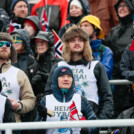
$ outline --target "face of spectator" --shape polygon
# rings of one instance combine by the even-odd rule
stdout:
[[[72,84],[73,79],[71,75],[67,74],[63,75],[58,77],[58,84],[60,89],[70,89],[70,88]]]
[[[89,22],[86,21],[82,23],[81,24],[80,26],[90,37],[91,35],[92,34],[94,30],[93,27]]]
[[[79,53],[83,52],[84,48],[84,40],[80,37],[76,37],[71,39],[70,39],[68,43],[69,45],[70,51],[73,53]]]
[[[49,49],[49,45],[48,41],[42,40],[43,39],[38,39],[36,44],[37,46],[37,52],[39,55],[45,52]]]
[[[22,18],[25,18],[28,14],[28,8],[27,4],[23,1],[19,1],[19,3],[18,1],[14,7],[13,14],[14,12],[15,16]]]
[[[25,30],[29,33],[30,38],[33,38],[34,37],[36,32],[32,26],[28,23],[24,23],[23,26]]]
[[[11,49],[11,44],[7,41],[0,41],[0,59],[4,60],[8,60],[11,54],[10,47]]]
[[[118,7],[118,14],[120,17],[124,17],[130,14],[130,10],[127,4],[123,1],[121,2],[120,3]]]
[[[70,16],[77,17],[81,15],[82,15],[82,9],[79,7],[75,5],[71,5],[70,10]]]
[[[25,46],[21,37],[17,35],[12,35],[13,39],[14,39],[14,43],[13,44],[18,54],[19,53],[23,53],[25,50]]]

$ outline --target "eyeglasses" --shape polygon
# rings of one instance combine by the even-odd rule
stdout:
[[[21,37],[17,36],[12,36],[15,43],[19,43],[22,44],[23,43],[23,39]]]
[[[128,5],[126,4],[122,5],[119,5],[118,8],[128,8]]]
[[[11,47],[11,44],[9,42],[5,41],[0,41],[0,47],[3,47],[4,44],[7,48],[9,48]]]

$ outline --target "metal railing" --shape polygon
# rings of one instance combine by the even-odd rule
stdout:
[[[6,134],[12,134],[12,130],[26,130],[33,129],[31,130],[40,129],[44,129],[61,128],[73,128],[82,127],[80,128],[89,127],[102,127],[100,128],[105,127],[119,127],[134,126],[134,119],[116,119],[112,120],[94,120],[78,121],[61,121],[57,122],[59,121],[49,122],[37,122],[21,123],[4,123],[0,125],[0,130],[5,130]]]
[[[123,80],[109,80],[109,83],[112,85],[128,85],[133,84],[133,82],[125,79],[121,79]]]
[[[82,127],[80,128],[85,127],[117,127],[134,126],[134,119],[116,119],[112,120],[93,120],[79,121],[75,121],[75,124],[74,121],[66,121],[62,122],[64,121],[54,122],[29,122],[23,123],[25,122],[19,123],[4,123],[0,125],[0,130],[4,130],[6,133],[7,134],[12,134],[12,130],[27,130],[31,129],[29,130],[40,129],[44,129],[61,128],[69,128]],[[133,84],[133,82],[131,81],[125,80],[125,79],[123,80],[109,80],[109,83],[112,85],[120,85]],[[101,131],[101,134],[106,134],[106,131]]]

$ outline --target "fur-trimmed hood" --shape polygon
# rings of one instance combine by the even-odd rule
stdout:
[[[11,55],[10,59],[12,64],[16,62],[17,62],[17,53],[14,46],[13,45],[13,41],[14,43],[12,36],[10,34],[2,32],[0,32],[0,41],[5,40],[3,41],[7,41],[11,43],[11,49],[10,47],[11,51]]]
[[[67,42],[71,39],[75,37],[80,37],[86,41],[89,41],[89,37],[87,33],[81,28],[75,25],[74,25],[68,29],[64,34],[62,38],[63,42]]]

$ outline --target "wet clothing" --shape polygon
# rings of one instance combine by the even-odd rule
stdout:
[[[1,0],[0,8],[2,8],[7,12],[10,17],[12,13],[11,8],[8,7],[11,7],[12,1],[12,0]]]
[[[95,40],[94,39],[91,43],[91,47],[93,52],[93,56],[103,64],[107,73],[109,79],[113,78],[112,77],[113,65],[113,54],[110,48],[105,46],[106,45],[103,45],[101,40],[99,39]]]
[[[104,32],[105,38],[107,37],[112,27],[113,27],[119,24],[118,18],[115,11],[114,6],[114,4],[118,1],[116,0],[109,0],[111,1],[105,0],[88,0],[89,4],[90,4],[91,14],[96,16],[100,19],[101,23],[101,28],[102,28]]]
[[[80,60],[76,62],[72,61],[72,60],[68,63],[61,64],[64,65],[64,64],[68,66],[72,69],[75,80],[75,88],[77,91],[81,91],[81,94],[85,96],[87,91],[83,91],[89,87],[90,89],[90,83],[95,89],[97,95],[98,93],[98,101],[94,98],[91,97],[91,100],[89,95],[87,99],[89,100],[90,104],[95,112],[97,116],[98,119],[110,119],[113,115],[113,99],[110,87],[108,80],[108,78],[106,74],[105,70],[102,64],[98,61],[91,61],[91,63],[86,61],[83,59]],[[46,94],[48,94],[52,91],[50,91],[51,80],[51,76],[53,72],[52,70],[51,73],[47,82],[46,89]],[[91,77],[90,75],[89,77],[85,71],[87,71],[86,70],[92,74],[93,81],[88,81],[88,78]],[[62,61],[55,65],[55,67],[61,65],[60,63],[62,62]],[[95,66],[94,67],[94,68],[91,67]]]
[[[44,96],[41,101],[41,104],[46,107],[46,106],[50,108],[49,105],[51,104],[50,100],[56,100],[52,103],[54,103],[56,107],[58,103],[60,108],[63,106],[67,108],[63,110],[65,111],[61,114],[60,115],[60,122],[64,117],[67,121],[70,118],[68,113],[69,111],[68,107],[72,104],[72,101],[73,99],[79,112],[78,114],[82,115],[83,114],[87,120],[92,120],[96,119],[96,117],[89,103],[86,98],[82,96],[79,94],[75,94],[74,87],[74,78],[71,86],[68,90],[66,94],[63,94],[61,90],[59,89],[58,82],[58,75],[61,69],[65,68],[65,66],[63,66],[58,68],[57,68],[53,74],[52,81],[51,89],[53,94]],[[96,128],[88,128],[88,133],[96,134],[98,133],[98,129]],[[62,112],[58,110],[58,111],[55,110],[57,109],[50,109],[55,111],[55,116],[53,118],[57,116],[58,118],[55,120],[57,121],[59,117],[56,113],[57,111]],[[38,113],[36,120],[36,121],[40,121],[42,118]],[[66,117],[62,114],[64,113],[66,113]],[[56,130],[57,131],[59,130],[55,129],[55,133],[53,134],[56,134]],[[47,116],[47,120],[51,118]],[[48,130],[46,133],[49,134]],[[76,132],[75,129],[74,131]],[[67,66],[66,68],[68,68]],[[78,104],[80,105],[77,105]],[[51,130],[52,132],[52,129]],[[59,131],[60,133],[60,130]]]
[[[41,21],[41,18],[44,7],[45,9],[48,21],[49,28],[50,30],[54,29],[58,34],[59,29],[64,25],[65,25],[65,21],[67,17],[67,10],[68,4],[68,0],[48,0],[50,1],[46,0],[48,1],[44,0],[42,0],[40,1],[33,6],[31,13],[31,15],[36,15],[36,16],[38,15]],[[46,3],[47,1],[47,5]]]
[[[133,73],[134,67],[133,61],[134,59],[134,52],[128,49],[130,49],[130,44],[126,49],[122,55],[121,61],[120,63],[120,67],[121,75],[123,79],[127,79],[131,81],[134,81],[134,71]],[[134,92],[132,86],[133,85],[128,85],[124,86],[127,87],[123,89],[121,97],[122,97],[122,101],[121,99],[116,105],[118,104],[121,108],[120,108],[122,111],[126,109],[126,108],[130,108],[130,107],[134,106]]]
[[[80,2],[82,6],[82,10],[83,14],[77,17],[70,16],[69,13],[70,9],[70,5],[73,0],[70,0],[69,2],[68,9],[68,13],[66,22],[67,24],[63,26],[60,30],[58,34],[61,39],[62,37],[62,36],[66,31],[66,30],[74,24],[77,25],[79,23],[83,16],[91,14],[90,13],[90,8],[88,3],[87,0],[79,0],[79,2]]]

